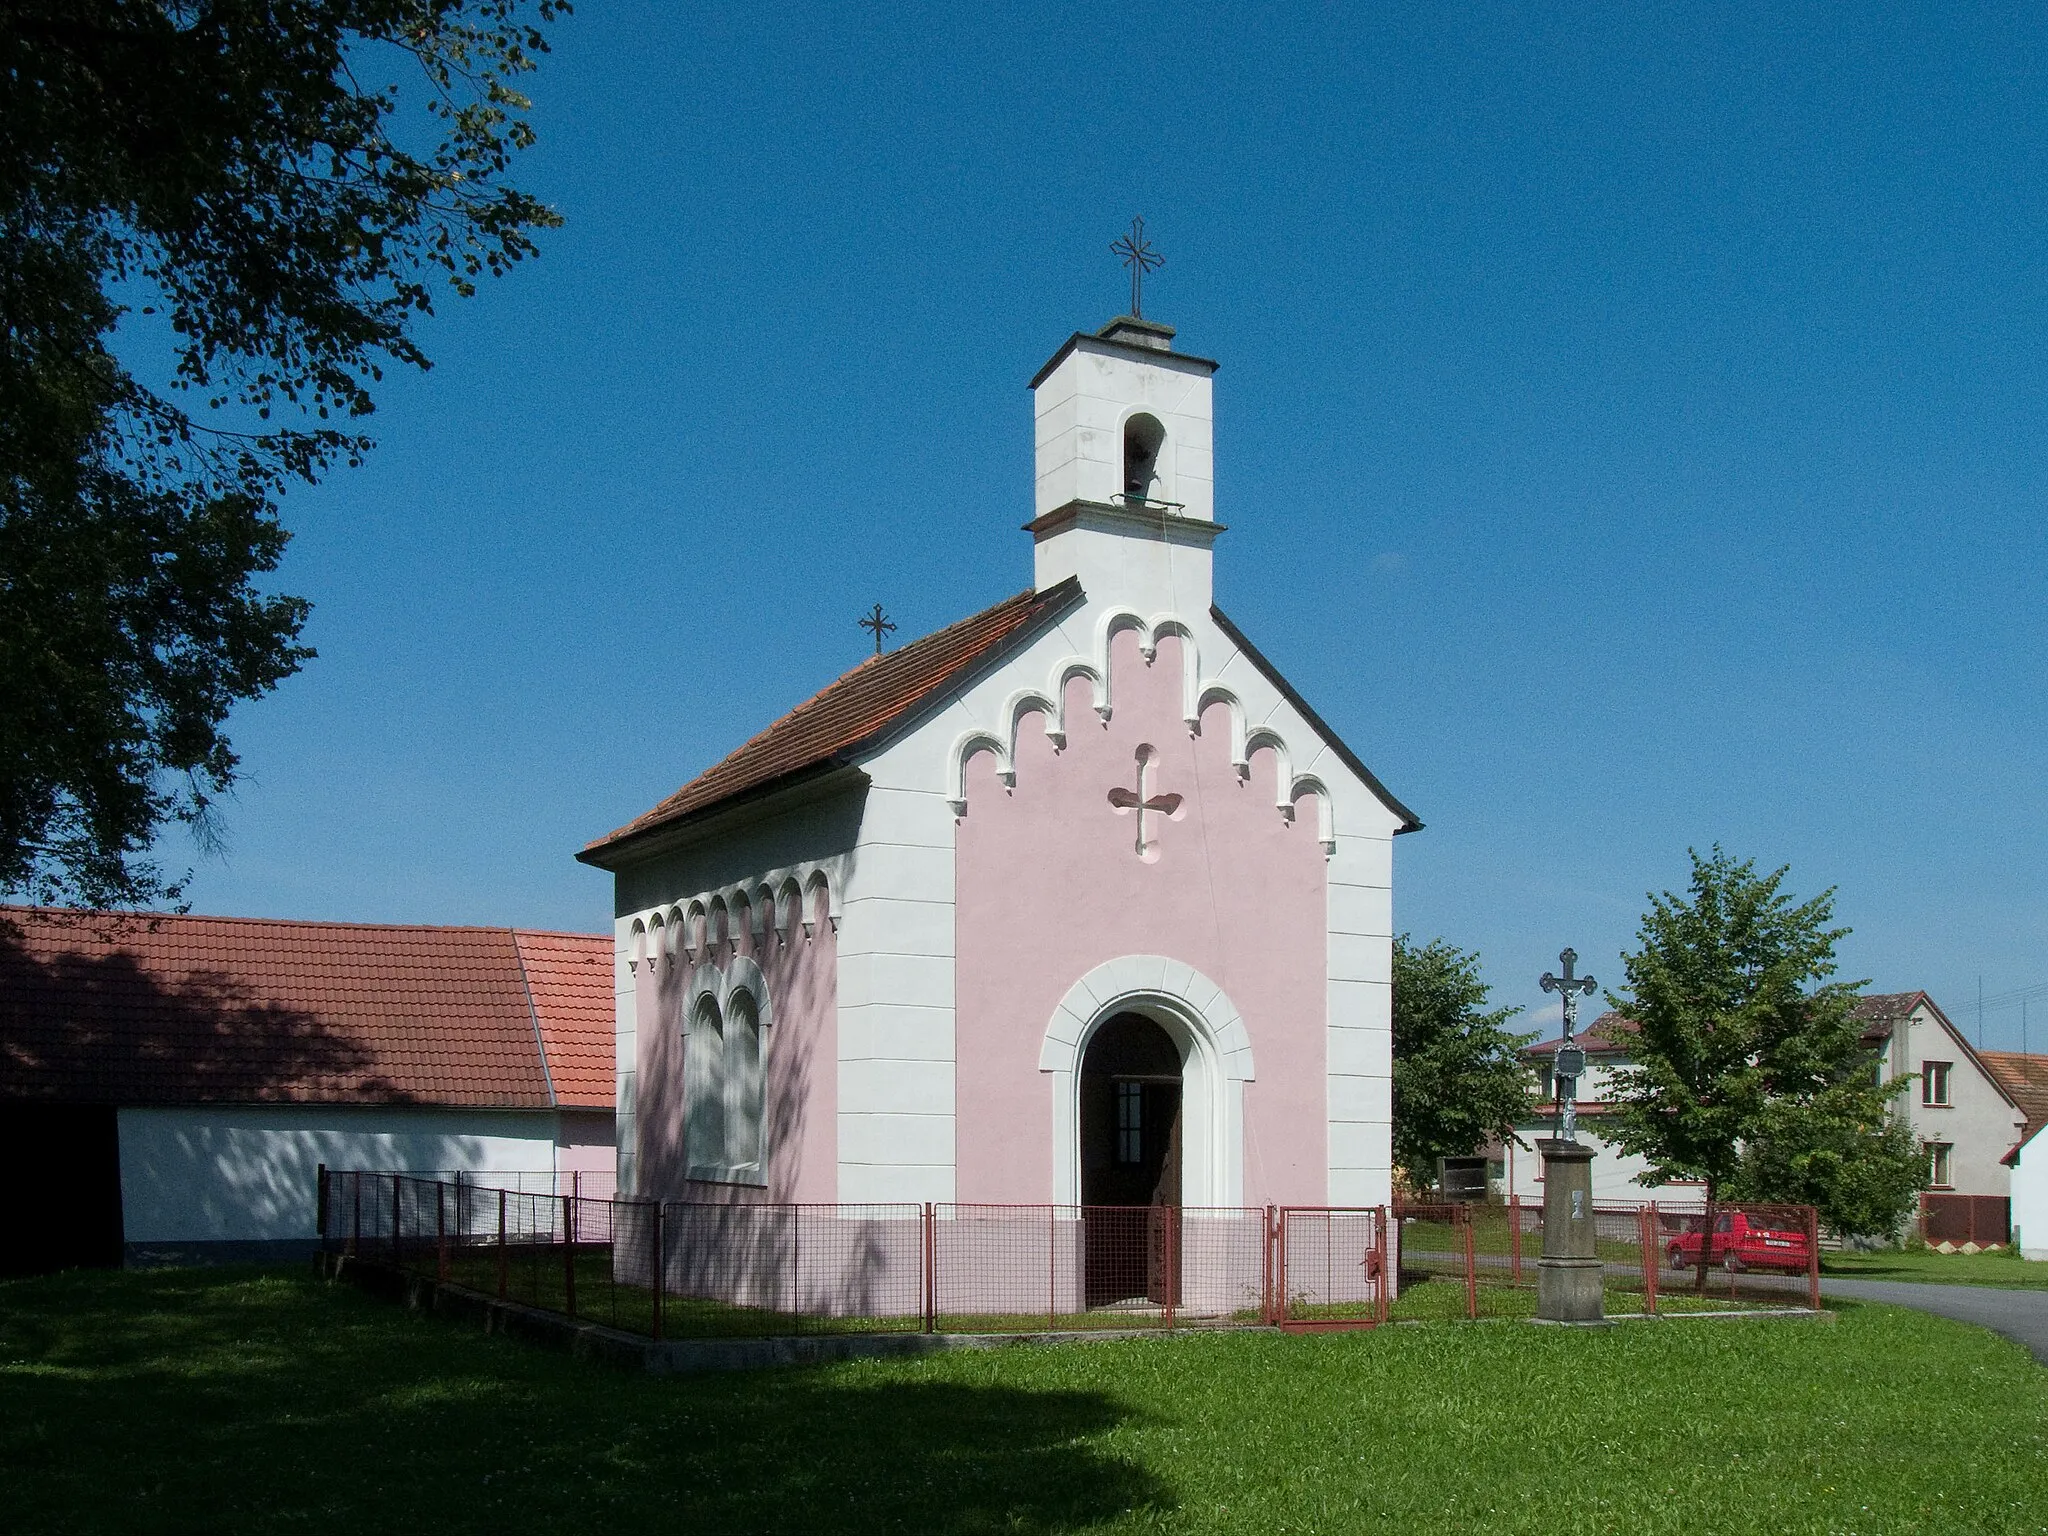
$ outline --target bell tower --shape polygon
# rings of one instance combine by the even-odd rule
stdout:
[[[1222,527],[1214,517],[1212,442],[1212,379],[1217,363],[1172,351],[1174,328],[1126,314],[1095,333],[1074,333],[1034,377],[1036,516],[1026,527],[1035,539],[1035,585],[1042,590],[1075,575],[1091,598],[1121,602],[1151,613],[1177,609],[1205,611],[1211,602],[1211,546]]]

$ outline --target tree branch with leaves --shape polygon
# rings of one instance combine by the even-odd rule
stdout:
[[[372,446],[360,428],[387,365],[431,366],[413,330],[445,291],[464,296],[535,252],[534,232],[560,223],[550,208],[504,181],[515,154],[533,144],[527,99],[512,87],[547,49],[541,27],[570,9],[558,0],[17,0],[0,12],[0,890],[101,905],[141,905],[178,895],[149,852],[166,824],[186,823],[205,839],[239,765],[223,728],[234,705],[268,692],[314,654],[300,641],[309,605],[259,588],[286,549],[278,498]],[[167,377],[152,388],[120,356],[126,328],[168,347]]]
[[[1406,933],[1393,940],[1393,1160],[1415,1185],[1432,1182],[1438,1158],[1472,1155],[1489,1137],[1509,1138],[1534,1103],[1534,1076],[1518,1054],[1536,1035],[1511,1033],[1504,1026],[1522,1010],[1516,1006],[1488,1008],[1489,990],[1479,975],[1479,958],[1438,938],[1418,948]]]

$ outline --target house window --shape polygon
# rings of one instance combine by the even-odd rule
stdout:
[[[1930,1107],[1947,1107],[1951,1105],[1950,1088],[1951,1062],[1924,1061],[1922,1067],[1922,1105]]]
[[[707,1181],[757,1183],[762,1182],[764,1079],[759,1005],[746,991],[734,991],[722,1010],[711,996],[704,997],[693,1014],[685,1042],[685,1146],[688,1178]]]
[[[1556,1082],[1554,1068],[1551,1064],[1545,1063],[1538,1067],[1538,1096],[1540,1101],[1549,1102],[1556,1097]]]
[[[1931,1187],[1944,1189],[1952,1187],[1952,1144],[1929,1141],[1926,1145],[1928,1157],[1928,1182]]]
[[[1115,1085],[1116,1093],[1117,1163],[1125,1165],[1139,1165],[1144,1161],[1143,1133],[1143,1083],[1119,1081]]]

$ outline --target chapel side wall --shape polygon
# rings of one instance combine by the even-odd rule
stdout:
[[[958,1199],[969,1202],[1041,1203],[1053,1197],[1054,1088],[1039,1063],[1048,1025],[1070,986],[1097,966],[1129,954],[1158,955],[1182,962],[1220,986],[1243,1014],[1257,1074],[1245,1087],[1242,1130],[1245,1203],[1322,1204],[1328,1196],[1330,1160],[1328,897],[1315,805],[1305,796],[1291,821],[1276,809],[1276,754],[1255,749],[1248,778],[1232,765],[1229,712],[1213,705],[1192,737],[1183,718],[1181,641],[1166,636],[1149,664],[1127,630],[1111,641],[1110,719],[1098,716],[1085,678],[1068,682],[1065,749],[1028,724],[1017,736],[1014,785],[1002,783],[990,753],[970,759],[956,857]],[[1184,796],[1180,809],[1157,830],[1158,861],[1138,857],[1133,818],[1109,806],[1108,790],[1133,785],[1139,745],[1158,752],[1147,787]]]
[[[836,1171],[837,942],[824,893],[806,896],[809,933],[795,920],[780,934],[771,921],[757,926],[744,918],[690,960],[671,955],[649,962],[647,983],[641,987],[637,1066],[639,1194],[649,1197],[711,1201],[831,1202],[838,1198]],[[773,1021],[764,1032],[764,1143],[769,1157],[764,1186],[713,1184],[687,1179],[684,1075],[687,1057],[683,1017],[690,977],[702,963],[729,969],[735,956],[750,959],[760,968],[771,1000]]]
[[[863,813],[864,790],[856,788],[822,796],[621,871],[617,883],[617,919],[620,1187],[643,1197],[710,1200],[832,1202],[839,1198],[837,1163],[838,946],[835,910]],[[684,1001],[691,970],[705,962],[729,968],[735,955],[750,958],[762,968],[774,1015],[764,1040],[764,1135],[768,1158],[766,1186],[708,1185],[684,1179]],[[762,885],[779,891],[786,877],[798,882],[802,919],[757,900]],[[671,919],[681,911],[694,953],[685,955]],[[721,910],[727,915],[714,935],[703,932]],[[731,901],[741,890],[749,895],[745,906]]]

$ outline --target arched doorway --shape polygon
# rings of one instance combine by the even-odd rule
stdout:
[[[1177,1285],[1169,1265],[1171,1213],[1181,1205],[1183,1076],[1181,1048],[1160,1024],[1140,1013],[1121,1012],[1104,1021],[1090,1037],[1079,1074],[1080,1173],[1086,1244],[1086,1305],[1095,1306],[1144,1301],[1163,1304]]]

